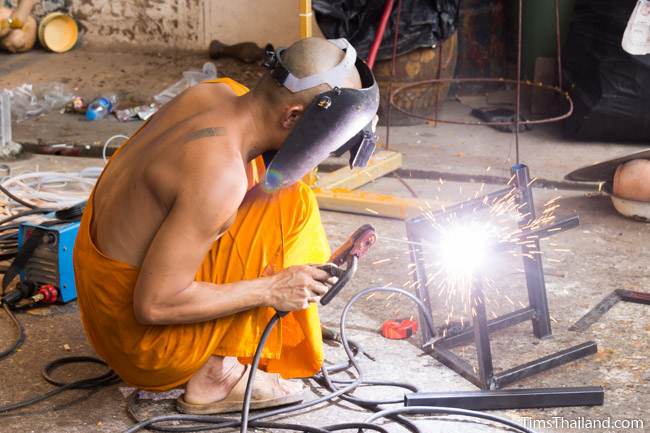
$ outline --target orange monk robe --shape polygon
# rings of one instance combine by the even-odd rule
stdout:
[[[274,313],[271,308],[258,308],[202,323],[181,325],[144,325],[137,322],[133,310],[133,290],[138,274],[138,269],[104,255],[96,248],[90,235],[90,224],[93,217],[92,194],[82,218],[74,251],[74,267],[81,317],[87,337],[96,351],[127,384],[146,390],[163,391],[186,383],[211,355],[238,356],[242,362],[250,362],[263,328]],[[310,188],[301,183],[268,195],[258,187],[250,189],[238,211],[234,224],[210,249],[196,274],[196,280],[220,284],[258,278],[293,265],[325,263],[331,254],[321,222],[317,202]],[[264,349],[262,364],[267,371],[279,373],[285,377],[309,377],[319,370],[323,360],[320,324],[316,304],[306,310],[292,313],[285,317],[272,333]],[[258,158],[250,167],[249,185],[253,185],[263,172],[263,163]],[[227,84],[239,95],[248,91],[245,87],[229,79],[214,80]]]

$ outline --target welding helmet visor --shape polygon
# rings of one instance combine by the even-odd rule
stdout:
[[[346,52],[341,62],[328,71],[301,78],[294,76],[282,61],[282,48],[271,54],[265,65],[271,69],[271,75],[279,83],[294,93],[327,83],[332,89],[317,95],[307,107],[287,138],[268,165],[263,185],[266,190],[273,191],[292,184],[309,172],[330,155],[340,156],[347,151],[351,152],[349,162],[351,168],[366,166],[376,147],[374,131],[374,123],[379,105],[379,89],[371,71],[364,61],[358,58],[354,49],[346,39],[328,40]],[[357,68],[361,81],[361,89],[356,89],[342,87],[349,75],[349,68]]]

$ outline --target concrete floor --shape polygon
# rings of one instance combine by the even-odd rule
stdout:
[[[534,338],[527,322],[493,335],[493,354],[497,371],[587,340],[595,340],[600,348],[596,355],[518,382],[510,388],[599,385],[605,388],[605,405],[600,407],[495,412],[513,419],[551,420],[561,416],[567,420],[642,419],[646,428],[631,429],[595,428],[595,432],[650,432],[650,420],[647,409],[650,405],[650,317],[647,306],[620,303],[585,333],[570,332],[567,328],[612,290],[619,288],[646,290],[650,283],[647,267],[650,241],[650,226],[623,218],[614,211],[607,197],[559,184],[563,189],[535,188],[538,206],[561,194],[559,214],[579,213],[582,225],[545,242],[543,247],[550,309],[553,317],[554,337],[540,341]],[[446,182],[440,186],[437,180],[440,173],[463,174],[469,179],[480,175],[506,178],[514,156],[512,137],[487,127],[422,126],[391,128],[391,148],[402,151],[405,159],[403,175],[418,195],[452,203],[471,197],[480,187],[479,182]],[[473,386],[420,350],[419,335],[406,341],[389,342],[376,333],[383,319],[412,316],[417,312],[407,301],[380,295],[361,301],[350,317],[350,332],[378,361],[363,360],[369,378],[408,381],[426,391],[473,390]],[[0,405],[51,389],[37,374],[44,363],[60,356],[92,354],[81,329],[76,303],[20,314],[29,338],[19,353],[0,363],[2,378]],[[122,383],[91,393],[76,390],[18,414],[0,415],[0,432],[118,432],[132,424],[125,411],[127,389]],[[355,280],[329,307],[321,309],[324,324],[336,326],[342,307],[352,294],[366,287],[388,285],[402,286],[408,279],[409,259],[403,222],[357,215],[322,212],[322,218],[332,246],[338,245],[358,226],[369,221],[377,227],[380,241],[364,261]],[[558,182],[573,168],[643,147],[564,141],[558,127],[544,127],[521,135],[521,160],[530,166],[533,176]],[[119,87],[126,93],[132,90],[142,102],[158,91],[138,69],[141,59],[173,64],[175,72],[202,64],[202,53],[108,53],[80,49],[67,58],[74,65],[96,65],[114,56],[123,63],[119,75],[100,70],[104,88]],[[98,145],[114,133],[130,133],[138,123],[123,124],[110,120],[89,124],[74,116],[54,113],[16,126],[16,136],[19,141],[50,144],[67,143]],[[37,73],[50,64],[57,74],[66,57],[32,53],[25,57],[1,57],[3,71],[0,86],[15,86],[27,77],[48,78]],[[290,418],[294,421],[320,426],[342,421],[362,420],[368,415],[344,402],[336,405],[323,405]],[[41,169],[71,170],[102,163],[96,159],[28,155],[12,164],[14,171]],[[496,277],[502,293],[517,303],[525,300],[524,278],[513,266]],[[488,424],[452,424],[446,419],[421,419],[417,422],[428,432],[458,431],[469,432],[501,431]],[[385,177],[366,186],[362,189],[409,197],[409,193],[396,179]],[[141,408],[144,414],[167,413],[172,407],[168,400],[149,402]],[[444,116],[466,118],[469,109],[455,101],[444,104]],[[83,71],[73,68],[66,73],[71,81],[79,80],[86,95],[97,91],[91,81],[82,81]],[[401,396],[401,390],[379,388],[359,390],[360,395],[378,397]],[[449,307],[440,301],[434,305],[434,319],[441,325]],[[14,333],[3,316],[0,320],[0,341],[8,341]],[[341,360],[344,355],[340,347],[326,346],[327,361]],[[516,308],[506,301],[489,303],[489,310],[500,313]],[[72,378],[88,372],[82,369],[62,371],[62,377]],[[457,352],[468,360],[474,359],[470,346]],[[543,431],[576,432],[587,429],[551,428]],[[486,191],[499,188],[498,183],[485,186]],[[124,83],[124,76],[134,77],[132,82]],[[391,425],[390,431],[404,431]],[[411,169],[415,178],[407,178]]]

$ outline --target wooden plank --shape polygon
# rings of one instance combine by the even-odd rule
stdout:
[[[340,190],[336,191],[314,188],[320,209],[391,218],[404,220],[410,218],[420,215],[424,213],[439,210],[444,203],[433,200],[429,200],[410,198],[402,198],[391,195],[362,191],[344,191]]]
[[[352,190],[360,187],[372,181],[400,168],[402,165],[402,153],[383,150],[375,153],[369,162],[367,167],[362,168],[352,169],[346,166],[329,173],[318,173],[318,179],[317,186],[323,189],[335,190],[340,189]]]

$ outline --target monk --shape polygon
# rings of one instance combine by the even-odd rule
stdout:
[[[73,255],[79,305],[85,332],[95,350],[125,382],[141,389],[161,392],[184,384],[186,393],[178,400],[178,409],[190,413],[215,413],[239,410],[250,362],[263,328],[276,310],[292,311],[273,332],[262,354],[262,371],[257,373],[252,408],[260,408],[302,400],[303,385],[281,378],[309,377],[319,370],[323,360],[319,318],[315,304],[334,282],[329,274],[313,265],[327,262],[330,252],[313,192],[302,182],[269,194],[256,184],[264,170],[261,153],[279,149],[311,100],[330,87],[325,84],[293,94],[267,74],[251,91],[228,78],[193,86],[163,107],[113,155],[98,181],[84,213]],[[301,78],[327,70],[340,62],[344,51],[322,38],[301,39],[283,53],[283,59],[293,74]],[[346,79],[350,88],[362,86],[356,69]]]

